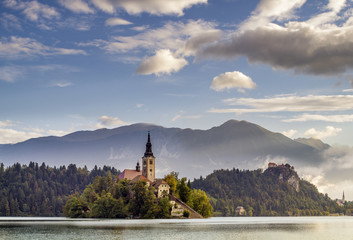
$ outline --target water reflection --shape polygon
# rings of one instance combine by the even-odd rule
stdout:
[[[182,239],[210,239],[214,240],[221,239],[257,239],[261,240],[274,239],[340,239],[353,239],[351,232],[353,228],[353,218],[349,217],[255,217],[251,218],[228,218],[192,219],[182,220],[178,219],[162,220],[110,220],[51,218],[0,218],[0,239],[84,239]]]

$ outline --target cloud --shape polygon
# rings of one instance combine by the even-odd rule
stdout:
[[[241,108],[216,109],[212,109],[208,112],[217,113],[235,113],[239,114],[246,113],[273,112],[305,112],[310,111],[314,112],[323,111],[345,111],[353,109],[353,95],[314,95],[302,96],[304,97],[292,95],[288,96],[281,96],[270,98],[257,99],[253,98],[235,98],[225,99],[224,102],[229,105],[242,106]]]
[[[301,115],[291,119],[281,120],[284,122],[300,122],[315,121],[334,122],[338,123],[349,122],[353,122],[353,116],[352,114],[348,115],[328,115],[310,114],[303,114]]]
[[[81,0],[59,0],[59,3],[68,9],[74,12],[79,13],[94,13],[93,9],[90,8],[87,3]]]
[[[291,138],[299,131],[291,129],[287,131],[283,131],[282,134],[290,138]]]
[[[156,0],[143,0],[145,1],[137,0],[92,0],[92,3],[97,7],[103,11],[109,13],[114,13],[118,9],[123,9],[127,12],[132,15],[136,15],[145,12],[156,15],[176,15],[180,16],[184,15],[183,10],[191,7],[198,4],[206,4],[208,0],[182,0],[184,1],[176,0],[170,0],[166,1]]]
[[[289,19],[295,17],[293,12],[297,9],[303,6],[306,0],[295,0],[291,1],[281,0],[261,0],[254,11],[252,13],[250,18],[245,21],[241,24],[241,29],[254,29],[265,24],[270,22],[274,20],[282,20]]]
[[[88,43],[81,43],[81,45],[89,45],[103,48],[105,50],[109,53],[123,53],[128,51],[145,49],[151,51],[155,51],[161,49],[169,49],[178,52],[179,55],[184,55],[188,56],[198,50],[194,48],[200,48],[214,42],[215,38],[211,35],[220,35],[220,31],[215,29],[215,23],[199,20],[195,21],[191,20],[186,23],[178,22],[168,22],[162,27],[154,29],[147,28],[142,32],[129,36],[117,36],[108,41],[98,39]],[[203,37],[203,40],[196,41],[199,37]]]
[[[15,124],[13,122],[9,120],[4,120],[6,121],[0,121],[0,128],[12,126]]]
[[[136,108],[142,108],[144,105],[145,104],[136,104]]]
[[[246,57],[250,63],[261,63],[269,65],[276,69],[292,70],[297,73],[302,73],[318,75],[341,75],[353,68],[353,17],[347,18],[350,14],[351,8],[343,8],[345,1],[331,1],[325,9],[324,15],[317,14],[307,21],[298,21],[292,16],[291,21],[279,22],[289,17],[292,10],[302,6],[305,1],[297,0],[288,2],[288,1],[265,0],[260,2],[254,14],[235,31],[230,39],[221,40],[197,53],[199,58],[223,59],[236,58],[242,56]],[[262,21],[264,18],[270,21],[267,23]],[[320,16],[320,21],[315,18]]]
[[[33,128],[17,129],[17,127],[15,123],[9,120],[5,120],[7,121],[0,121],[0,144],[12,144],[20,142],[27,140],[31,138],[36,138],[50,135],[55,136],[62,136],[68,134],[68,132],[60,130],[47,130],[35,128]]]
[[[23,76],[25,71],[24,68],[16,66],[3,66],[5,67],[0,67],[0,80],[2,80],[8,82],[14,82],[19,78]]]
[[[305,136],[310,138],[321,139],[321,140],[332,136],[336,136],[338,133],[342,131],[342,129],[340,128],[336,128],[332,126],[327,126],[324,131],[319,131],[314,128],[308,129],[304,134]]]
[[[37,1],[25,1],[9,0],[5,0],[4,3],[7,7],[17,10],[22,10],[23,14],[27,17],[26,18],[32,21],[37,21],[41,18],[48,19],[59,18],[60,14],[56,11],[56,9],[45,4],[40,3]]]
[[[166,49],[162,49],[158,51],[157,51],[155,55],[142,61],[140,65],[137,69],[137,73],[144,75],[154,74],[158,76],[158,75],[165,74],[169,74],[173,72],[177,72],[189,63],[183,58],[179,58],[174,55],[170,50]]]
[[[234,88],[243,89],[243,88],[248,89],[253,89],[257,86],[256,85],[252,80],[251,78],[242,73],[238,71],[235,71],[231,72],[227,72],[218,76],[214,78],[211,84],[210,88],[216,91],[222,91],[226,89],[230,89]]]
[[[125,122],[116,117],[110,117],[103,115],[98,120],[98,122],[96,126],[98,128],[113,127],[129,124]]]
[[[0,41],[0,57],[5,58],[17,58],[22,57],[39,55],[43,56],[60,55],[75,55],[79,54],[86,55],[86,52],[82,50],[76,49],[56,48],[47,46],[31,38],[24,38],[12,36],[9,39],[3,38]]]
[[[180,112],[176,114],[171,120],[171,122],[174,122],[180,119],[198,119],[202,118],[202,115],[185,115],[185,112],[183,111],[178,111]]]
[[[130,36],[116,36],[109,40],[98,39],[85,43],[80,43],[79,46],[93,46],[103,49],[110,54],[123,54],[127,52],[132,52],[140,55],[140,51],[145,50],[145,51],[158,53],[157,57],[164,53],[164,57],[169,56],[168,60],[172,58],[179,60],[178,64],[185,64],[186,60],[182,58],[195,55],[199,50],[215,42],[221,34],[221,31],[215,29],[216,24],[212,22],[208,22],[201,20],[191,20],[186,23],[180,22],[168,22],[162,27],[154,29],[147,28],[137,29],[144,31]],[[146,59],[141,64],[141,66],[146,64]],[[137,71],[138,72],[142,71],[140,67]],[[170,54],[166,52],[170,50]]]
[[[70,82],[65,81],[61,82],[58,82],[51,85],[51,86],[55,87],[59,87],[62,88],[72,86],[72,83]]]
[[[18,30],[22,30],[22,27],[19,19],[15,16],[11,14],[6,13],[2,13],[1,18],[0,20],[3,27],[9,31],[13,30],[14,29]]]
[[[132,23],[126,20],[119,18],[110,18],[106,20],[105,25],[108,26],[126,25],[128,25],[132,24]]]
[[[353,148],[346,146],[332,146],[323,152],[324,162],[318,166],[309,168],[305,167],[298,168],[298,171],[304,179],[309,181],[313,183],[318,187],[319,191],[324,193],[328,193],[331,198],[342,198],[342,192],[344,191],[347,197],[352,201],[353,195],[353,177],[352,179],[353,164],[352,160],[353,156]]]

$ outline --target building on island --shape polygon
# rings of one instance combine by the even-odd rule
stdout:
[[[155,173],[156,159],[153,154],[152,149],[152,145],[151,141],[150,132],[148,132],[148,137],[146,145],[146,149],[143,157],[142,158],[142,171],[139,162],[137,162],[135,169],[125,169],[119,176],[120,181],[124,179],[130,180],[132,184],[133,183],[142,180],[146,182],[148,186],[151,186],[155,189],[154,192],[157,198],[169,197],[169,201],[172,206],[171,212],[171,216],[178,218],[183,217],[184,210],[190,213],[189,218],[203,218],[200,214],[172,194],[170,192],[170,187],[167,182],[161,179],[155,179]]]
[[[339,206],[343,206],[346,201],[345,198],[344,190],[343,193],[342,199],[336,199],[336,202]]]
[[[152,145],[151,141],[150,132],[148,132],[148,137],[146,145],[146,150],[142,159],[142,172],[138,161],[135,169],[125,169],[119,176],[119,180],[125,179],[130,180],[132,183],[137,181],[142,180],[146,181],[147,185],[155,187],[155,193],[158,198],[169,195],[170,190],[170,186],[166,182],[161,179],[155,179],[155,158],[152,151]]]
[[[246,212],[245,211],[244,207],[242,206],[238,206],[235,211],[236,213],[236,215],[240,216],[244,216]]]

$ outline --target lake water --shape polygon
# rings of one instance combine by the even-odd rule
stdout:
[[[340,240],[349,239],[353,239],[353,217],[240,217],[197,219],[176,219],[154,220],[110,220],[88,219],[46,218],[28,218],[0,217],[0,239],[17,239],[22,240],[33,239],[43,239],[47,240],[56,239],[164,239],[176,239],[181,240],[192,239],[213,240],[224,239],[261,240],[276,239],[287,240],[336,239]]]

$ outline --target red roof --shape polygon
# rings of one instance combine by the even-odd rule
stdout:
[[[132,179],[131,182],[133,182],[133,183],[138,181],[143,180],[147,182],[152,183],[150,180],[145,177],[141,175],[138,175]]]
[[[127,180],[131,180],[135,178],[137,176],[142,175],[142,171],[139,171],[139,172],[135,170],[130,169],[126,169],[119,175],[119,179],[122,180],[126,178]]]

